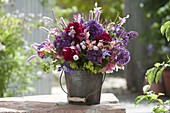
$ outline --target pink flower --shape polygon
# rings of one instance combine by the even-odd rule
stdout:
[[[113,73],[114,68],[115,70],[115,65],[113,63],[109,62],[108,63],[105,67],[100,70],[105,71],[107,72],[105,73]]]
[[[55,53],[55,51],[53,49],[54,45],[53,47],[53,44],[51,44],[50,40],[47,40],[43,42],[39,45],[35,45],[37,44],[33,45],[37,51],[39,57],[44,58],[47,56],[45,54],[53,52]]]

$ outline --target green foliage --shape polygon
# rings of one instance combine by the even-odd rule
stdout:
[[[158,83],[161,77],[163,70],[168,66],[170,65],[166,63],[166,65],[163,61],[163,63],[157,63],[153,66],[155,67],[151,67],[153,68],[147,70],[146,74],[146,78],[148,82],[150,85],[154,82]]]
[[[92,62],[90,61],[86,62],[88,63],[85,62],[83,66],[83,69],[87,70],[91,70],[88,72],[92,73],[97,74],[95,73],[100,73],[101,69],[100,71],[100,67],[99,67]],[[94,67],[94,65],[95,65],[95,66]]]
[[[152,68],[148,70],[147,69],[146,75],[148,83],[150,84],[154,81],[155,75],[158,69],[156,68]]]
[[[42,62],[41,69],[46,72],[49,73],[50,71],[50,65],[51,65],[49,61],[45,62]]]
[[[123,0],[102,0],[104,1],[98,0],[93,1],[77,0],[61,0],[63,1],[59,0],[55,0],[54,3],[47,0],[42,0],[42,3],[45,5],[49,4],[47,5],[53,7],[54,7],[57,17],[63,16],[64,18],[68,19],[72,19],[72,15],[71,17],[70,14],[78,13],[83,14],[81,13],[86,14],[86,17],[88,17],[88,13],[89,13],[88,11],[92,10],[91,8],[93,7],[95,2],[97,2],[99,5],[100,7],[101,5],[104,10],[104,12],[101,16],[108,19],[109,20],[114,20],[119,12],[120,17],[121,15],[122,17],[122,8]]]
[[[161,30],[162,35],[165,35],[168,41],[170,41],[170,21],[168,21],[162,25]]]
[[[161,79],[162,73],[166,67],[170,67],[170,59],[167,59],[169,60],[165,63],[166,62],[160,63],[155,63],[153,68],[152,66],[152,68],[147,70],[146,74],[146,78],[149,84],[150,85],[145,85],[143,88],[144,95],[141,95],[136,98],[134,102],[135,105],[138,105],[141,101],[146,100],[148,101],[148,104],[150,104],[154,102],[154,101],[158,103],[157,104],[156,107],[153,108],[153,112],[156,113],[169,113],[170,111],[170,107],[169,109],[170,103],[170,99],[165,101],[164,101],[158,97],[160,97],[161,96],[165,94],[161,93],[155,94],[155,92],[151,91],[150,92],[151,84],[154,82],[159,83],[157,82]],[[166,33],[170,26],[169,21],[165,23],[161,28],[161,32],[164,36],[164,33]],[[169,38],[170,34],[165,35],[167,36],[167,40],[169,41]]]
[[[144,95],[141,95],[136,98],[134,102],[135,105],[138,105],[141,101],[146,100],[148,101],[148,104],[150,104],[154,102],[158,103],[157,104],[153,109],[153,112],[156,113],[165,113],[170,112],[169,106],[170,104],[170,100],[168,100],[164,101],[159,98],[161,96],[165,94],[161,93],[156,94],[152,91],[149,91],[150,87],[150,85],[146,85],[146,87],[145,85],[143,89]]]
[[[17,15],[2,15],[4,16],[0,17],[0,44],[4,46],[4,48],[2,49],[0,49],[0,82],[0,95],[1,97],[6,96],[14,96],[19,94],[23,94],[31,90],[32,90],[32,88],[27,86],[32,84],[34,80],[35,80],[39,77],[35,76],[35,67],[36,63],[34,64],[28,65],[26,62],[26,60],[32,53],[25,42],[23,36],[23,32],[28,30],[24,28],[28,28],[32,25],[29,24],[22,18],[17,17]],[[9,90],[11,86],[13,90]]]
[[[151,64],[158,61],[161,62],[165,60],[166,60],[166,55],[170,53],[168,50],[168,47],[170,47],[170,45],[167,41],[165,37],[162,37],[161,32],[159,30],[163,23],[166,21],[170,20],[170,1],[168,0],[157,0],[155,5],[152,4],[156,1],[152,0],[144,0],[144,5],[143,9],[145,13],[146,19],[148,23],[146,27],[149,28],[144,35],[143,38],[147,44],[148,44],[150,48],[147,49],[148,57]],[[168,31],[166,32],[165,30],[165,34],[167,34],[169,33]],[[168,37],[166,35],[164,36]]]

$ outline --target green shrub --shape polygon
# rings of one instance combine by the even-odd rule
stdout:
[[[1,17],[0,18],[0,49],[0,82],[0,97],[9,96],[14,96],[16,95],[25,93],[32,89],[31,85],[34,80],[38,78],[36,75],[35,71],[35,67],[36,63],[27,65],[26,60],[32,53],[26,44],[24,40],[23,34],[32,25],[28,23],[27,22],[24,17],[22,18],[16,16],[18,15],[12,15],[8,14]]]

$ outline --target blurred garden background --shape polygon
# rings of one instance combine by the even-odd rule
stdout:
[[[131,17],[126,21],[126,26],[127,31],[133,30],[139,32],[139,37],[131,42],[128,47],[128,50],[130,50],[131,56],[131,60],[127,66],[126,66],[124,71],[115,72],[107,76],[104,84],[103,85],[103,92],[113,93],[122,101],[128,101],[131,103],[133,103],[135,96],[142,93],[142,88],[145,83],[145,74],[147,69],[153,66],[154,62],[159,62],[166,61],[170,52],[170,45],[167,41],[165,37],[161,35],[160,28],[162,24],[170,19],[170,0],[86,0],[88,1],[82,0],[0,0],[0,97],[17,96],[31,95],[48,94],[53,94],[57,93],[60,89],[59,84],[59,73],[55,71],[48,74],[41,71],[41,59],[32,61],[29,65],[26,61],[28,57],[35,53],[31,47],[31,45],[35,42],[39,43],[44,40],[48,35],[39,29],[40,26],[48,26],[49,22],[43,20],[43,16],[47,16],[52,18],[51,9],[54,9],[54,13],[56,14],[56,18],[64,17],[68,21],[72,20],[72,14],[83,13],[88,15],[89,11],[94,7],[94,3],[97,2],[99,6],[102,6],[104,12],[101,16],[110,20],[114,20],[118,14],[121,17],[128,15]],[[129,95],[130,100],[128,100],[127,94]]]

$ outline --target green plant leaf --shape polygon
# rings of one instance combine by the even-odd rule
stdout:
[[[163,103],[167,104],[170,104],[170,98],[169,100],[167,100]]]
[[[148,104],[150,104],[158,98],[159,96],[155,94],[152,94],[148,96]]]
[[[163,104],[163,100],[159,99],[156,100],[160,103],[158,104]]]
[[[139,96],[135,99],[134,104],[137,105],[143,100],[147,98],[145,95],[140,95],[142,96]]]
[[[166,67],[163,67],[157,72],[156,76],[155,81],[157,84],[160,79],[162,75],[162,73],[165,68]]]
[[[160,96],[166,95],[163,93],[158,93],[159,97]]]
[[[164,107],[155,107],[157,108],[153,108],[154,113],[166,113],[166,111]]]
[[[155,63],[154,66],[157,67],[161,66],[161,63]]]
[[[148,83],[151,85],[154,80],[156,72],[157,72],[158,68],[154,67],[152,68],[148,70],[147,70],[146,74]]]
[[[170,24],[167,28],[165,33],[167,33],[165,35],[168,41],[170,41]]]
[[[160,30],[163,36],[165,34],[166,30],[170,25],[170,21],[165,22],[161,27]]]
[[[143,87],[143,91],[145,95],[147,91],[148,92],[151,86],[150,85],[146,85]]]

